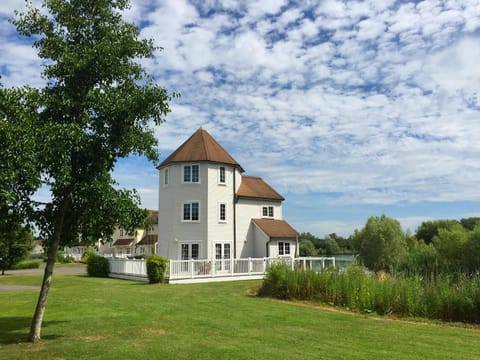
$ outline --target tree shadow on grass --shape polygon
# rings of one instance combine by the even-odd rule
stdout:
[[[30,317],[0,317],[0,345],[6,345],[27,342],[28,337],[30,329],[32,318]],[[65,321],[44,321],[42,324],[42,329],[52,325],[63,323]],[[47,340],[57,339],[63,337],[60,335],[46,335],[41,338]]]

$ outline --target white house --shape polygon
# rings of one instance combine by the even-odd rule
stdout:
[[[206,131],[200,128],[157,167],[160,173],[159,190],[159,219],[158,254],[171,259],[210,259],[225,260],[233,258],[295,256],[298,248],[298,234],[282,217],[282,205],[283,197],[259,177],[245,176],[243,167]]]

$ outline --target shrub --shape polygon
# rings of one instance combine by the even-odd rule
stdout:
[[[110,270],[110,265],[108,259],[104,257],[96,255],[91,255],[88,257],[87,264],[87,274],[92,277],[108,277]]]
[[[167,259],[164,257],[156,255],[148,256],[146,265],[147,267],[147,272],[148,278],[150,283],[158,283],[163,281],[165,276],[167,265]]]
[[[93,256],[97,255],[94,250],[95,249],[89,248],[87,248],[85,252],[83,254],[81,258],[81,262],[85,264],[89,263],[88,262],[88,258],[91,256]]]
[[[62,250],[58,250],[56,254],[56,262],[61,263],[73,263],[74,261],[73,257],[70,256],[65,254]]]
[[[13,265],[12,269],[20,270],[21,269],[36,269],[40,267],[40,262],[38,261],[20,261],[20,262],[14,265]]]

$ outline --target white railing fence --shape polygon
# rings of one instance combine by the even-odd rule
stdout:
[[[335,257],[309,257],[295,258],[285,257],[283,258],[254,258],[236,259],[214,260],[203,259],[201,260],[169,260],[169,279],[180,279],[191,278],[214,277],[237,276],[254,275],[263,275],[268,267],[273,264],[280,262],[288,264],[292,268],[299,268],[317,270],[323,269],[327,266],[335,267]]]
[[[269,266],[276,263],[285,263],[292,268],[310,269],[316,271],[323,269],[329,266],[335,267],[335,257],[305,257],[295,258],[285,257],[283,258],[255,258],[233,259],[214,260],[204,259],[178,260],[169,260],[167,275],[170,280],[228,277],[247,277],[256,276],[260,278],[264,275]],[[110,266],[110,272],[112,277],[136,278],[147,279],[146,260],[142,259],[131,259],[109,258]]]
[[[131,278],[133,279],[142,278],[147,279],[146,262],[144,259],[135,259],[113,258],[108,258],[110,265],[110,273],[111,277]]]

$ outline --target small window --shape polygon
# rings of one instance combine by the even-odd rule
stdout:
[[[273,218],[274,216],[274,207],[272,206],[262,206],[262,217],[266,217]]]
[[[167,168],[165,168],[164,173],[164,185],[168,185],[169,181],[169,169]]]
[[[226,170],[224,166],[220,166],[219,168],[218,183],[222,185],[225,185],[226,183]]]
[[[183,221],[199,221],[199,210],[200,210],[198,202],[192,202],[188,203],[184,203],[183,206],[183,213],[182,217]]]
[[[224,203],[220,203],[219,206],[219,216],[218,218],[219,222],[226,222],[226,204]]]
[[[288,242],[279,242],[278,245],[278,250],[279,256],[281,256],[290,255],[290,243]]]
[[[183,170],[183,182],[186,183],[199,183],[200,181],[200,171],[199,166],[200,165],[197,164],[193,165],[184,165]]]
[[[122,237],[124,236],[124,231],[121,227],[119,230],[119,236]]]

